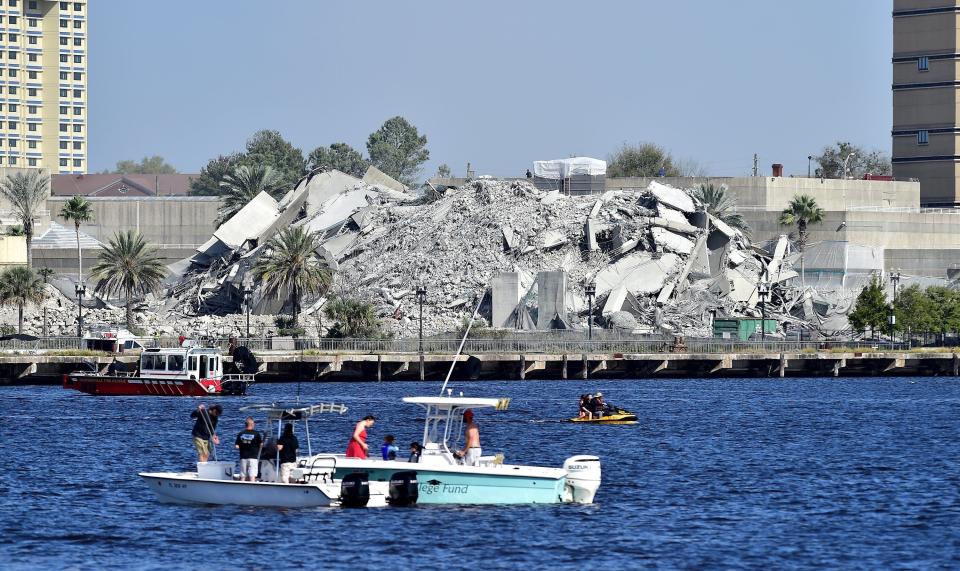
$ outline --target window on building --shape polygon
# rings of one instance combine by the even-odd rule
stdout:
[[[925,56],[920,56],[917,61],[918,69],[920,71],[929,71],[929,57]]]
[[[73,76],[74,81],[81,81],[82,79],[82,73],[80,72],[75,72],[74,71]]]
[[[9,69],[8,72],[9,77],[17,77],[18,74],[18,70],[16,69]]]
[[[68,97],[68,90],[66,89],[60,89],[59,92],[59,96],[62,98],[64,98]]]
[[[36,10],[37,8],[37,3],[35,0],[31,0],[28,5],[30,10]]]
[[[18,0],[9,0],[8,5],[11,7],[16,7],[18,2]]]
[[[36,123],[28,123],[28,131],[32,132],[36,132],[38,129],[38,124]]]
[[[59,144],[59,148],[63,150],[67,150],[68,148],[68,142],[66,141],[60,141]]]
[[[36,62],[38,57],[38,55],[34,53],[30,53],[29,55],[28,53],[28,61],[31,62]]]
[[[75,98],[79,98],[83,95],[81,95],[81,90],[77,89],[74,89],[73,92],[73,97]]]
[[[917,143],[920,145],[927,145],[929,142],[929,131],[925,130],[921,130],[917,132]]]
[[[78,141],[74,141],[72,144],[73,149],[76,150],[81,150],[82,148],[82,142]]]
[[[79,133],[82,132],[82,124],[74,124],[73,127],[73,132]]]
[[[82,21],[78,20],[75,20],[73,23],[73,27],[76,29],[78,29],[82,28]]]
[[[36,149],[37,147],[37,141],[35,140],[29,140],[28,143],[28,148],[31,149]]]
[[[28,39],[28,44],[33,45],[37,45],[38,43],[38,37],[36,36],[29,36]]]
[[[78,37],[74,37],[76,38],[73,38],[73,45],[76,46],[82,46],[83,44],[83,38]]]
[[[76,2],[73,5],[74,11],[80,12],[81,11],[83,6],[82,3]]]
[[[34,79],[32,80],[38,79],[38,71],[28,70],[28,79]]]
[[[17,16],[8,16],[8,23],[11,25],[16,25],[18,21],[18,20]]]
[[[69,2],[60,2],[60,10],[69,10]]]
[[[35,97],[39,94],[37,88],[28,88],[28,96],[31,97]]]
[[[59,160],[59,165],[62,167],[64,167],[68,166],[68,159],[62,158],[60,159]]]
[[[17,94],[17,90],[18,90],[17,86],[8,86],[8,94],[14,95]]]
[[[18,56],[18,52],[14,51],[9,51],[8,54],[8,59],[15,60]]]
[[[82,108],[80,107],[74,107],[73,110],[73,114],[76,115],[81,115],[82,113]]]
[[[10,157],[9,160],[9,164],[12,165],[17,165],[18,161],[18,158],[16,157]]]
[[[28,157],[28,166],[35,167],[37,164],[37,159],[32,157]]]
[[[31,27],[37,27],[37,22],[38,22],[36,18],[29,18],[28,21],[28,26]]]
[[[67,132],[68,130],[68,124],[64,123],[60,123],[59,128],[60,132]]]
[[[80,159],[73,159],[73,166],[76,167],[81,167],[82,163],[82,160]]]
[[[63,46],[67,46],[69,42],[69,38],[67,37],[60,37],[59,40],[59,44]]]
[[[83,59],[83,56],[81,55],[74,55],[73,59],[74,63],[82,63]]]
[[[10,105],[9,103],[9,111],[12,113],[16,113],[18,110],[18,105],[16,104],[11,103]]]
[[[16,34],[9,34],[8,37],[9,42],[17,42],[18,40],[18,35]]]
[[[69,76],[68,72],[62,72],[62,70],[59,74],[59,79],[62,80],[67,80]]]
[[[29,107],[28,105],[28,113],[32,114],[36,114],[38,109],[38,107],[34,105],[30,105]]]
[[[68,113],[68,107],[66,106],[60,106],[59,109],[59,113],[62,115],[64,115]]]
[[[17,146],[17,139],[9,139],[8,142],[8,146],[12,148],[18,147]],[[10,127],[13,128],[15,127]]]
[[[60,28],[67,28],[68,26],[68,21],[65,19],[60,19],[59,22]]]
[[[68,55],[66,54],[60,54],[60,62],[63,63],[67,63],[68,61]]]

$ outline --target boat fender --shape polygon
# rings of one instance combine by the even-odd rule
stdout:
[[[365,507],[370,499],[369,476],[367,473],[353,473],[345,476],[341,482],[341,489],[340,502],[342,507]]]
[[[389,489],[387,501],[390,506],[407,506],[416,504],[418,500],[419,489],[416,471],[401,471],[393,474],[390,479],[389,484]]]

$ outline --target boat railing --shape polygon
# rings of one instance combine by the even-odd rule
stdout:
[[[331,482],[336,469],[337,459],[335,455],[315,455],[310,461],[309,467],[306,466],[307,460],[303,461],[305,470],[304,475],[304,481],[308,483],[312,481],[314,482],[319,481],[328,482],[328,476]]]
[[[255,374],[241,373],[243,374],[225,374],[221,377],[221,381],[234,382],[238,382],[251,383],[255,382]]]

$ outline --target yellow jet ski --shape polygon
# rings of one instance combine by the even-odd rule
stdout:
[[[604,412],[603,416],[591,418],[583,417],[570,418],[570,422],[592,424],[634,424],[638,422],[637,415],[628,411],[621,409],[617,407],[613,407],[609,412]]]

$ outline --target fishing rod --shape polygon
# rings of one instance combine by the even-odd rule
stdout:
[[[451,365],[440,391],[440,396],[442,396],[446,388],[451,377],[458,359],[461,354],[467,338],[474,322],[476,318],[485,295],[485,288],[480,295],[475,309],[468,324],[465,332],[462,338],[457,351],[451,363]]]

